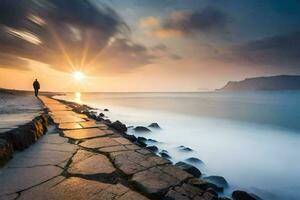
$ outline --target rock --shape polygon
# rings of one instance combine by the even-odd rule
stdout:
[[[146,147],[148,145],[146,143],[147,139],[143,137],[138,137],[136,142],[137,142],[138,145],[142,147]]]
[[[159,142],[153,139],[149,139],[147,141],[149,142],[156,143]]]
[[[102,113],[98,113],[100,114],[97,116],[104,117],[106,116]]]
[[[188,162],[198,164],[202,164],[203,162],[203,161],[199,159],[194,157],[191,157],[185,160]]]
[[[186,152],[193,151],[191,148],[183,146],[184,145],[182,145],[178,147],[179,150],[186,151]]]
[[[207,181],[209,183],[209,187],[211,187],[216,190],[221,192],[222,190],[223,192],[223,189],[228,187],[228,184],[224,177],[218,176],[210,176],[202,178]]]
[[[212,188],[209,188],[205,191],[208,192],[215,196],[218,196],[217,192]]]
[[[137,138],[133,135],[126,134],[123,136],[132,142],[136,142],[137,140]]]
[[[201,174],[200,170],[193,166],[184,162],[179,162],[174,165],[189,173],[198,178],[202,175]]]
[[[103,120],[108,124],[111,124],[111,121],[108,119]]]
[[[106,111],[106,112],[110,110],[105,108],[104,111]]]
[[[150,151],[155,153],[158,152],[159,148],[158,150],[158,147],[154,146],[149,146],[145,148]]]
[[[126,125],[117,120],[117,121],[114,122],[109,125],[109,127],[113,128],[118,131],[122,132],[122,133],[127,131],[127,129]]]
[[[190,179],[188,180],[188,184],[192,185],[199,188],[203,190],[206,190],[208,187],[208,183],[205,181],[201,179],[195,178]]]
[[[162,151],[159,153],[161,156],[161,157],[167,159],[171,159],[171,156],[169,154]]]
[[[161,129],[161,127],[157,124],[159,123],[151,123],[148,127],[152,128]]]
[[[151,130],[145,127],[141,126],[138,126],[133,129],[133,130],[137,132],[151,132]]]
[[[0,166],[1,166],[7,161],[11,158],[12,158],[13,150],[13,149],[12,145],[5,140],[4,139],[0,139]]]
[[[233,192],[232,195],[233,200],[258,200],[246,192],[244,191],[237,190]]]

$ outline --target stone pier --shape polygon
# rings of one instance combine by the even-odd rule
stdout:
[[[49,114],[55,123],[55,127],[50,127],[48,133],[26,150],[16,153],[13,159],[0,169],[0,200],[7,200],[17,199],[22,200],[57,200],[68,199],[77,200],[81,199],[96,200],[135,200],[158,199],[191,200],[218,200],[217,194],[208,187],[207,183],[194,177],[190,174],[174,166],[168,161],[129,141],[116,131],[111,129],[104,124],[90,119],[86,115],[75,113],[69,106],[47,97],[40,98],[49,110]]]

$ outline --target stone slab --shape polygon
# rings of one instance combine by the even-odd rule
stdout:
[[[79,123],[75,123],[72,122],[68,123],[60,123],[58,126],[59,129],[69,130],[74,129],[81,129],[82,127]]]
[[[78,162],[72,163],[71,164],[69,167],[68,172],[72,174],[92,175],[93,174],[109,174],[114,172],[116,170],[115,169],[111,163],[107,158],[107,157],[101,154],[97,154],[87,158]]]
[[[192,177],[191,175],[183,171],[176,167],[171,165],[166,165],[168,166],[154,167],[149,169],[138,173],[134,174],[132,178],[132,182],[143,192],[154,196],[159,196],[166,192],[169,188],[178,185],[187,179]]]
[[[84,128],[94,128],[98,127],[102,129],[106,129],[108,128],[105,124],[94,121],[87,121],[85,122],[81,122],[80,125]]]
[[[102,130],[101,130],[97,128],[90,128],[92,129],[87,129],[71,130],[63,131],[64,135],[65,136],[69,138],[75,139],[77,140],[93,138],[98,137],[109,135],[107,133]]]
[[[80,146],[87,148],[91,148],[91,149],[107,147],[121,145],[121,144],[117,142],[117,141],[112,138],[108,137],[104,137],[100,138],[97,138],[88,140],[84,142],[80,143]]]
[[[48,200],[65,199],[80,200],[84,199],[91,200],[95,200],[99,199],[104,200],[126,200],[147,200],[147,198],[131,190],[123,185],[119,184],[110,184],[93,181],[75,177],[72,177],[65,180],[62,176],[26,191],[21,193],[19,200],[29,200],[27,199],[36,200],[41,200],[39,199]]]
[[[154,154],[144,155],[134,151],[123,151],[121,152],[116,152],[110,153],[110,156],[115,166],[127,175],[131,175],[136,173],[158,165],[168,164],[171,162],[155,155]]]
[[[25,168],[5,168],[0,170],[0,196],[2,195],[14,193],[32,187],[59,175],[62,171],[62,169],[58,167],[54,166],[37,166],[39,167]]]

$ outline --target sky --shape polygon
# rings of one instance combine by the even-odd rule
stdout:
[[[38,79],[43,91],[130,92],[181,92],[214,90],[223,86],[229,81],[242,80],[249,77],[278,75],[285,74],[300,75],[300,0],[253,0],[249,1],[233,0],[71,0],[0,0],[0,87],[7,88],[31,90],[34,79]],[[80,71],[86,76],[82,81],[74,78],[73,73]]]

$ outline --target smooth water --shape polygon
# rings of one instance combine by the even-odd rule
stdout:
[[[205,163],[197,166],[205,175],[223,175],[229,183],[231,187],[224,192],[226,196],[234,189],[240,188],[256,194],[266,200],[287,199],[300,199],[300,133],[300,92],[290,91],[280,92],[247,92],[225,93],[214,92],[192,93],[80,93],[55,97],[85,104],[101,109],[107,108],[111,111],[105,113],[112,120],[119,120],[130,126],[142,125],[146,126],[153,122],[158,122],[162,130],[146,134],[135,134],[160,141],[156,145],[161,149],[167,150],[172,157],[172,161],[176,162],[184,160],[190,157],[197,157]],[[183,152],[177,149],[181,145],[193,148],[194,152]]]

